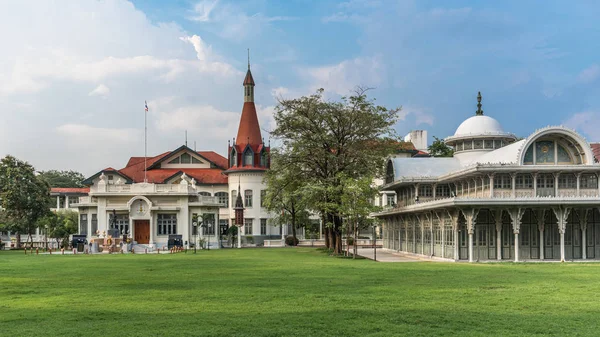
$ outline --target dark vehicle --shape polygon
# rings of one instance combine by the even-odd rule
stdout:
[[[72,235],[71,245],[72,247],[77,249],[77,252],[83,252],[87,243],[86,235]]]
[[[183,247],[183,244],[182,235],[169,235],[168,240],[168,249],[170,249],[174,247]]]

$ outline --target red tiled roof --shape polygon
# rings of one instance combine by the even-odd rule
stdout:
[[[244,79],[243,83],[244,87],[246,85],[255,85],[252,74],[251,73],[250,69],[248,69],[247,73]]]
[[[255,145],[262,144],[262,140],[260,128],[256,110],[254,102],[244,102],[243,108],[237,135],[236,140],[236,145],[244,147],[248,144]]]
[[[228,164],[227,158],[224,157],[217,153],[213,151],[197,151],[198,154],[217,165],[219,167],[223,169],[226,169]]]
[[[51,193],[82,193],[86,194],[89,193],[90,189],[89,187],[85,188],[51,188]]]
[[[595,162],[599,162],[600,160],[600,143],[590,143],[591,148],[594,156]]]

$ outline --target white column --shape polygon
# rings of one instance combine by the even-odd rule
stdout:
[[[508,212],[510,216],[513,228],[514,237],[515,241],[514,243],[515,247],[514,249],[515,253],[515,262],[519,262],[519,234],[521,222],[521,219],[524,213],[525,209],[517,208],[515,209],[510,209]]]
[[[443,212],[441,218],[438,214],[439,226],[441,233],[441,257],[444,258],[445,258],[445,220],[444,216]]]
[[[563,229],[561,230],[559,230],[560,236],[560,248],[561,262],[564,262],[565,260],[565,253],[564,240],[564,236],[565,230]]]
[[[452,220],[453,221],[453,225],[454,245],[454,257],[455,261],[458,261],[459,259],[459,238],[458,227],[457,223],[458,221],[457,219],[455,224],[454,222],[456,221]]]
[[[532,175],[533,179],[533,197],[536,197],[537,195],[537,173],[533,173]]]
[[[468,233],[468,237],[469,243],[468,241],[469,246],[468,248],[469,258],[469,262],[473,262],[473,233],[474,232],[470,231]]]
[[[587,209],[582,209],[580,210],[579,211],[579,215],[580,227],[582,234],[582,259],[587,259],[587,246],[586,235],[588,211]]]
[[[557,222],[560,235],[560,248],[561,262],[565,261],[564,235],[566,227],[566,222],[571,210],[570,208],[564,208],[559,206],[552,209],[558,221]]]
[[[65,195],[65,207],[63,208],[68,209],[69,209],[69,196],[67,195]]]
[[[501,239],[502,229],[502,210],[497,210],[495,214],[496,239],[496,244],[497,250],[496,254],[497,256],[497,260],[501,260],[502,258],[502,248],[501,243],[502,243]]]
[[[238,226],[238,232],[237,239],[238,243],[237,248],[240,249],[241,247],[241,242],[242,230],[242,226]],[[283,229],[282,232],[283,234]]]
[[[517,232],[514,233],[515,241],[515,260],[513,261],[518,262],[519,260],[519,233]]]
[[[512,198],[515,198],[516,196],[516,174],[514,173],[512,173],[511,176]]]
[[[323,224],[322,219],[320,219],[319,224],[319,239],[323,239]],[[282,238],[283,240],[283,237]]]
[[[544,248],[545,244],[544,242],[545,220],[545,211],[543,208],[542,210],[538,210],[537,215],[537,216],[539,235],[540,253],[539,251],[540,260],[544,260]]]
[[[57,210],[60,209],[60,196],[57,196],[56,199],[56,208]]]
[[[576,174],[576,196],[579,197],[580,195],[580,182],[581,174],[580,172]]]
[[[149,232],[150,230],[149,237],[150,237],[149,242],[150,245],[154,245],[154,240],[156,231],[154,227],[155,227],[154,220],[154,216],[152,213],[152,211],[149,211],[150,215],[149,224]]]
[[[489,176],[490,184],[490,196],[488,197],[493,198],[494,196],[494,174],[490,174]]]

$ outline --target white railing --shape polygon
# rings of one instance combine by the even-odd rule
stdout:
[[[92,201],[91,197],[87,196],[83,197],[79,197],[78,199],[78,203],[81,204],[87,204],[92,203]]]
[[[560,189],[559,187],[558,192],[558,196],[561,197],[573,197],[577,196],[577,190],[575,189]]]
[[[534,192],[532,188],[531,190],[516,190],[515,194],[517,198],[531,198],[534,196]]]
[[[599,196],[598,191],[597,189],[580,189],[580,191],[579,196],[584,197],[597,197]]]
[[[494,193],[493,197],[496,198],[500,198],[504,199],[508,198],[512,198],[512,189],[494,189]]]
[[[159,193],[188,193],[190,194],[197,193],[195,186],[182,184],[163,184],[141,183],[135,184],[120,184],[98,185],[93,186],[90,193],[129,193],[136,194]]]
[[[284,247],[285,245],[284,240],[264,240],[264,247]]]

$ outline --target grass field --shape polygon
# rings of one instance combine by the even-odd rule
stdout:
[[[434,335],[438,336],[531,335],[598,335],[600,314],[600,264],[513,264],[385,263],[328,257],[324,252],[308,248],[226,250],[170,255],[25,256],[22,252],[0,252],[0,335],[21,336],[159,336],[201,335],[212,336],[351,336]]]

